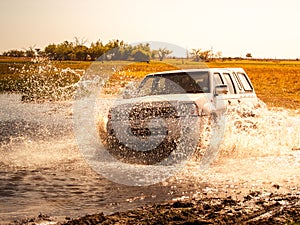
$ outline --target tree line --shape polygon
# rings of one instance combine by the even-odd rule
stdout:
[[[7,51],[2,54],[3,56],[18,57],[25,57],[46,56],[53,60],[78,60],[83,61],[106,60],[120,60],[143,61],[149,61],[152,59],[158,59],[161,61],[170,56],[172,51],[166,48],[160,48],[156,50],[152,50],[149,43],[141,43],[137,45],[131,45],[119,40],[110,40],[105,44],[100,40],[91,43],[89,47],[85,46],[85,41],[80,41],[76,37],[74,42],[67,41],[57,44],[49,44],[43,49],[31,47],[25,50],[17,50],[15,49]],[[210,50],[193,49],[189,52],[187,52],[187,58],[191,57],[195,61],[208,61],[212,58],[217,57],[221,58],[221,53],[219,52],[215,54]]]

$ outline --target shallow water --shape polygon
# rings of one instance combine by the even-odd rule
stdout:
[[[233,116],[227,123],[227,128],[218,157],[208,169],[201,169],[198,162],[191,162],[175,176],[165,181],[149,186],[141,187],[118,184],[108,180],[91,169],[80,152],[76,142],[73,130],[73,110],[72,102],[40,103],[22,103],[19,95],[1,94],[0,100],[0,221],[5,222],[32,216],[36,216],[41,213],[55,217],[59,220],[65,217],[76,217],[98,212],[111,213],[149,204],[158,203],[169,200],[207,196],[216,196],[231,195],[238,198],[251,190],[257,190],[269,192],[299,192],[300,186],[300,116],[286,110],[272,110],[260,109],[259,116],[248,118]]]

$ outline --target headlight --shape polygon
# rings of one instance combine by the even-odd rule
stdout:
[[[190,104],[186,104],[188,105],[188,115],[191,116],[198,116],[199,114],[198,106],[194,103]]]
[[[198,106],[194,103],[185,103],[181,105],[180,106],[178,112],[179,116],[197,116],[199,115],[199,111]]]

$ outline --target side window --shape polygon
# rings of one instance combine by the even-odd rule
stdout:
[[[229,73],[223,73],[223,75],[225,79],[229,89],[229,93],[234,94],[236,93],[235,87],[231,76]]]
[[[241,73],[238,73],[238,76],[243,86],[245,91],[248,92],[253,92],[253,89],[250,83],[250,82],[245,74]]]
[[[214,73],[214,80],[215,86],[224,84],[224,82],[222,78],[220,73]]]
[[[232,73],[234,74],[234,78],[237,84],[239,90],[241,91],[242,90],[242,86],[240,81],[236,73]]]

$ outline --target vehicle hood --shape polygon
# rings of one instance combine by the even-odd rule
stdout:
[[[155,102],[163,101],[176,102],[195,102],[204,101],[210,97],[210,94],[204,93],[201,93],[197,94],[177,94],[159,95],[155,95],[140,97],[136,98],[124,99],[119,99],[115,101],[114,105],[117,106],[130,104],[131,105],[137,103],[146,102],[144,103],[150,102],[148,103]]]

